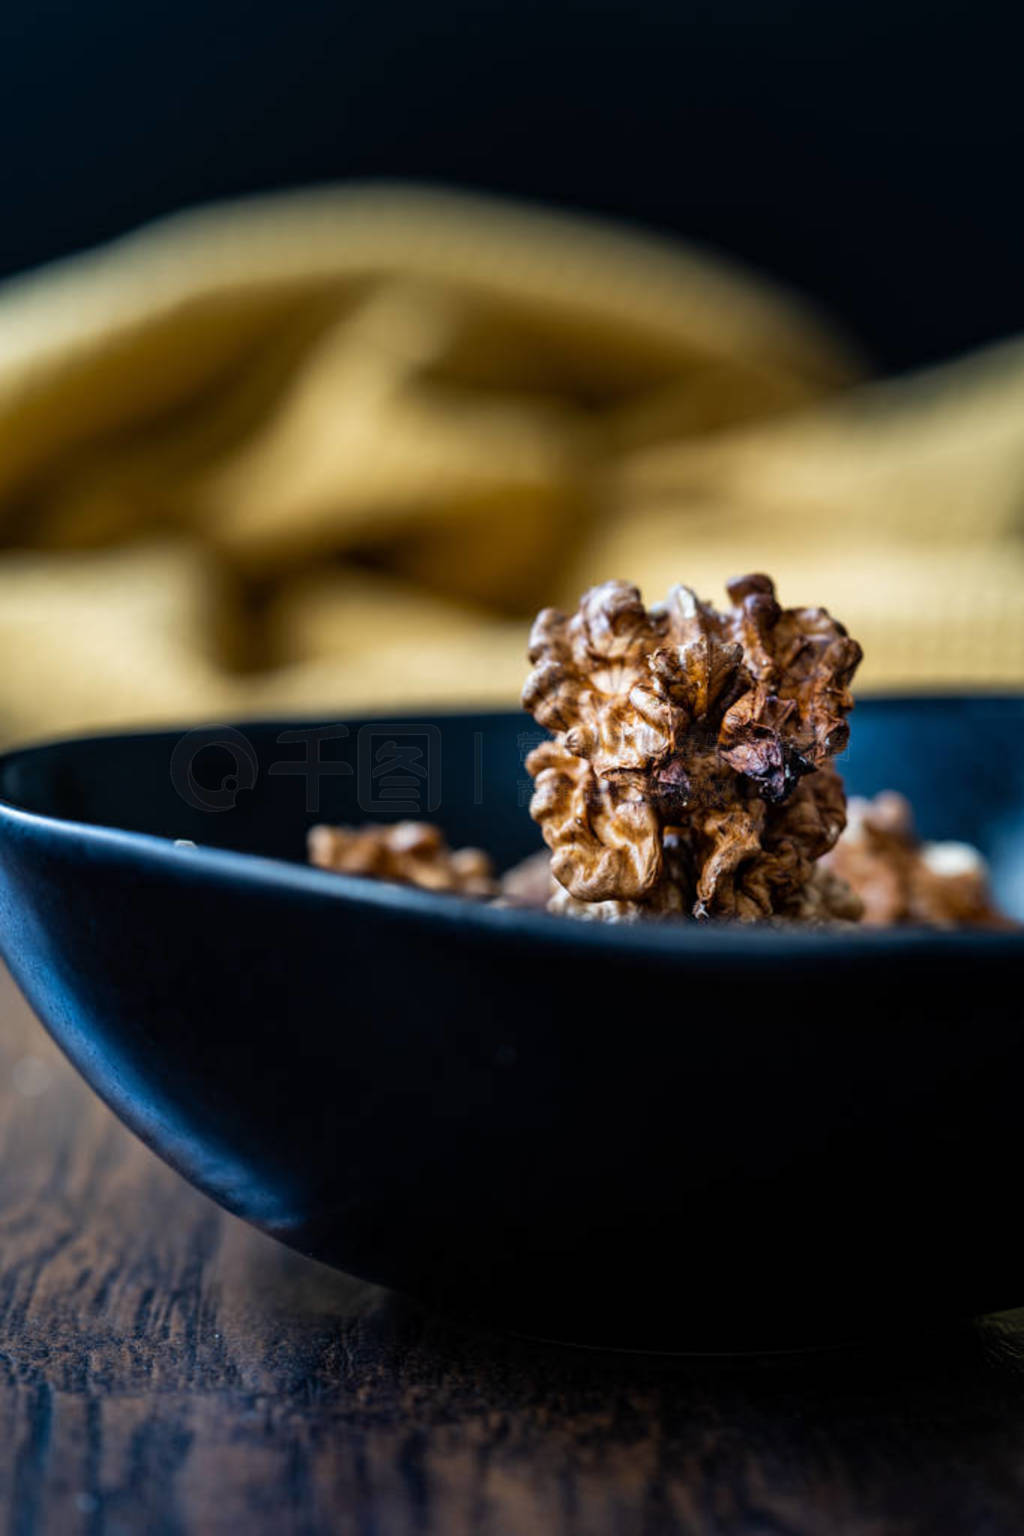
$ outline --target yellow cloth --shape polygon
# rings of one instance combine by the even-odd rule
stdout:
[[[715,258],[599,223],[438,191],[369,186],[278,195],[189,214],[0,288],[0,732],[8,738],[127,722],[438,703],[514,702],[523,675],[526,622],[541,603],[574,604],[583,586],[615,575],[638,581],[651,602],[679,579],[718,600],[725,577],[741,569],[768,568],[786,602],[827,604],[865,644],[867,686],[1018,682],[1024,674],[1024,345],[1010,344],[917,380],[865,386],[851,350],[801,304]]]

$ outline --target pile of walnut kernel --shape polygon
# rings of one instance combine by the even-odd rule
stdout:
[[[829,869],[855,889],[863,905],[862,923],[866,926],[921,925],[946,928],[973,927],[1012,929],[1019,926],[994,906],[989,890],[987,866],[977,849],[961,842],[922,842],[915,830],[911,808],[905,797],[888,790],[867,801],[854,796],[849,802],[847,828],[832,852],[823,860]]]
[[[454,893],[481,898],[495,898],[500,890],[489,856],[481,850],[472,848],[451,850],[439,828],[426,822],[404,821],[388,825],[373,825],[357,828],[317,825],[308,834],[308,858],[317,866],[339,872],[412,885],[428,890]]]
[[[637,588],[617,580],[589,590],[572,616],[548,608],[537,617],[531,636],[523,706],[553,734],[526,759],[535,783],[530,809],[549,848],[497,880],[490,859],[478,849],[451,850],[438,830],[421,823],[311,830],[310,857],[322,867],[380,878],[593,920],[633,922],[646,919],[896,923],[998,926],[1005,921],[990,903],[981,857],[959,845],[918,844],[905,803],[890,795],[860,809],[848,839],[846,792],[832,760],[847,744],[850,683],[863,653],[855,640],[822,608],[782,609],[767,575],[748,575],[728,583],[729,609],[720,613],[684,586],[674,586],[664,604],[647,610]]]

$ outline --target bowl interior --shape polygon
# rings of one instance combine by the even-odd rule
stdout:
[[[319,819],[347,823],[412,817],[440,822],[453,845],[471,844],[485,848],[504,869],[542,845],[527,811],[531,785],[524,758],[544,734],[523,714],[396,716],[345,722],[301,721],[211,727],[58,743],[11,755],[0,769],[0,794],[28,811],[290,860],[305,860],[305,830]],[[870,698],[856,707],[850,747],[838,762],[851,794],[897,788],[911,799],[922,836],[963,840],[977,845],[990,861],[996,897],[1008,911],[1024,919],[1024,699],[1018,697]]]

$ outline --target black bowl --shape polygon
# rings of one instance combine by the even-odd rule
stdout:
[[[14,752],[0,762],[0,931],[7,961],[47,1027],[95,1089],[154,1150],[228,1209],[316,1257],[432,1301],[549,1338],[659,1349],[772,1346],[855,1336],[894,1318],[962,1315],[1024,1303],[1024,1257],[1017,1219],[1024,1136],[1020,1104],[1022,937],[1017,934],[806,932],[689,925],[613,929],[338,876],[302,866],[305,828],[312,822],[415,814],[441,821],[454,843],[481,844],[508,865],[539,844],[527,811],[523,756],[537,735],[519,714],[353,722],[330,730],[283,723],[63,742]],[[1003,903],[1024,916],[1024,699],[873,700],[859,706],[845,771],[852,790],[903,789],[915,800],[923,834],[972,840],[989,855]]]

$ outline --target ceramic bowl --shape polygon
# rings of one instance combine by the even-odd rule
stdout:
[[[229,1210],[316,1258],[438,1304],[543,1337],[607,1346],[664,1349],[771,1347],[857,1335],[892,1317],[957,1316],[1024,1303],[1024,1267],[1017,1205],[1024,1162],[1022,987],[1024,936],[992,933],[808,932],[706,925],[609,928],[331,874],[304,866],[304,831],[313,822],[419,817],[440,821],[453,843],[484,846],[506,867],[537,847],[523,759],[538,734],[525,716],[488,714],[308,723],[289,721],[67,741],[12,752],[0,762],[0,941],[12,971],[48,1029],[96,1091],[158,1154]],[[843,769],[852,791],[898,788],[912,797],[924,835],[973,841],[990,857],[998,896],[1024,917],[1024,699],[879,699],[859,704]]]

